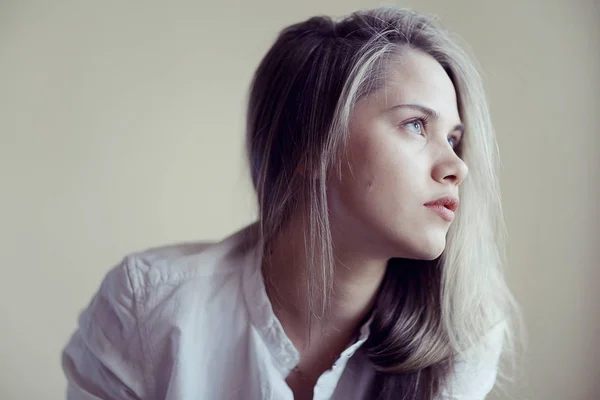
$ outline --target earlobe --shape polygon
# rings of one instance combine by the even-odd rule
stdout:
[[[311,170],[307,167],[305,163],[300,162],[297,166],[295,170],[295,175],[299,175],[300,177],[305,178],[318,179],[319,176],[317,172],[311,172]]]
[[[307,174],[307,170],[304,164],[303,163],[299,163],[295,170],[295,175],[298,175],[302,177],[302,178],[306,178]]]
[[[305,178],[309,176],[314,176],[315,174],[311,172],[311,168],[309,168],[310,163],[309,163],[305,160],[299,160],[295,170],[295,174],[301,176]]]

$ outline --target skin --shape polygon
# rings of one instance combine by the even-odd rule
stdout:
[[[313,388],[319,376],[332,366],[332,362],[355,338],[359,327],[371,310],[389,259],[393,257],[420,259],[434,259],[440,256],[446,245],[446,235],[451,224],[423,204],[447,195],[458,197],[458,188],[468,174],[467,166],[454,151],[461,138],[460,120],[454,86],[444,69],[431,56],[416,50],[408,50],[389,68],[383,88],[358,101],[352,116],[349,139],[341,179],[332,175],[328,182],[328,198],[336,259],[335,272],[335,292],[331,300],[331,313],[312,329],[310,344],[306,339],[306,263],[301,232],[301,216],[294,216],[275,242],[274,250],[264,271],[266,286],[274,311],[301,357],[297,370],[290,373],[287,379],[296,399],[312,399]],[[419,119],[427,116],[421,109],[408,105],[419,105],[435,111],[437,118],[430,116],[424,127]]]

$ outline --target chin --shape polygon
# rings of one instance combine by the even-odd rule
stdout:
[[[428,260],[426,261],[434,260],[440,257],[445,249],[446,242],[445,237],[441,239],[435,238],[424,239],[417,244],[411,249],[410,253],[412,253],[410,258],[420,260]]]
[[[442,255],[444,248],[442,248],[442,249],[438,251],[432,252],[427,253],[422,259],[422,260],[426,260],[429,261],[437,259]]]

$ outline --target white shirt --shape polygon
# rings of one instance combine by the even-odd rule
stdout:
[[[266,293],[255,246],[251,239],[256,223],[217,243],[182,243],[150,249],[128,255],[106,275],[98,291],[78,319],[78,327],[63,352],[62,367],[68,381],[67,396],[69,400],[97,399],[284,400],[293,400],[293,394],[284,380],[299,360],[299,355],[274,313]],[[358,340],[344,351],[332,367],[319,378],[314,390],[314,400],[364,400],[374,371],[364,352],[359,349],[369,336],[369,321],[361,328]],[[492,346],[478,366],[458,365],[448,387],[452,389],[453,397],[441,395],[442,399],[481,400],[492,389],[496,375],[496,368],[501,342],[494,338]]]

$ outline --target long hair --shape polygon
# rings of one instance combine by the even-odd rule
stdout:
[[[285,223],[298,211],[307,216],[304,238],[308,261],[309,316],[326,312],[333,282],[334,262],[326,188],[328,174],[332,171],[341,174],[341,162],[349,134],[349,122],[356,102],[384,87],[386,72],[408,47],[430,54],[444,68],[455,86],[459,112],[466,130],[458,154],[470,167],[470,176],[461,186],[461,207],[447,235],[447,244],[442,256],[433,261],[391,259],[377,299],[369,338],[364,347],[377,372],[370,397],[384,399],[434,399],[447,381],[458,355],[481,344],[482,338],[495,326],[501,326],[507,345],[511,343],[511,323],[517,307],[502,275],[504,230],[497,174],[497,147],[480,75],[467,53],[432,19],[408,10],[390,6],[356,12],[338,20],[323,16],[313,17],[285,28],[264,57],[255,73],[250,89],[247,119],[247,148],[253,184],[257,193],[259,210],[259,247],[264,255]],[[298,174],[299,167],[307,173]]]

